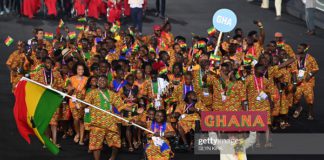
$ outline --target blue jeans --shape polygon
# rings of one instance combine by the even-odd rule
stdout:
[[[306,8],[305,12],[305,16],[306,24],[309,32],[310,31],[314,31],[315,29],[315,23],[314,25],[315,15],[314,17],[315,8]]]
[[[142,33],[142,29],[143,9],[141,8],[131,8],[131,16],[133,24],[134,27],[137,28],[140,33]]]

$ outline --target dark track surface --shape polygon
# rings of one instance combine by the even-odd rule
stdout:
[[[283,13],[283,18],[280,22],[274,19],[275,14],[273,10],[264,10],[260,8],[258,4],[254,4],[248,3],[244,0],[169,0],[167,3],[167,14],[170,18],[172,25],[174,35],[184,35],[189,38],[192,32],[199,35],[206,35],[206,31],[212,24],[212,17],[215,11],[221,8],[229,8],[236,12],[238,19],[238,26],[244,29],[245,33],[251,30],[257,29],[252,23],[254,19],[261,20],[264,24],[266,32],[266,42],[272,40],[274,32],[278,31],[283,32],[287,42],[295,49],[298,43],[303,42],[311,44],[310,52],[317,60],[321,70],[324,66],[324,59],[319,56],[323,54],[324,34],[324,30],[319,30],[316,36],[309,37],[304,34],[306,27],[304,23],[305,22]],[[87,148],[72,144],[72,140],[64,141],[60,143],[63,148],[61,152],[58,156],[53,156],[48,152],[43,150],[39,142],[33,137],[32,144],[28,145],[19,134],[15,125],[12,112],[14,98],[11,93],[11,89],[9,81],[9,73],[5,63],[9,55],[14,49],[13,45],[9,47],[4,46],[3,41],[9,35],[14,38],[15,42],[19,40],[25,40],[31,38],[33,27],[41,27],[46,31],[55,32],[55,27],[59,20],[45,20],[38,18],[31,20],[24,18],[19,18],[12,16],[0,17],[0,45],[1,51],[0,62],[0,100],[1,104],[0,111],[0,160],[68,160],[72,159],[79,160],[85,160],[92,159],[91,155],[87,153]],[[315,102],[316,120],[312,122],[307,121],[304,114],[297,120],[291,120],[292,127],[283,132],[315,133],[324,133],[324,109],[322,106],[324,102],[321,98],[324,94],[324,85],[319,82],[324,82],[324,75],[322,70],[317,75],[317,82],[315,90]],[[249,159],[260,159],[264,160],[281,159],[286,160],[290,159],[294,160],[299,159],[323,159],[324,156],[298,156],[289,155],[285,156],[279,155],[274,156],[248,156]],[[187,153],[176,153],[176,160],[181,159],[191,160],[196,159],[202,159],[206,160],[213,159],[219,159],[219,155],[204,156],[200,156]],[[148,15],[143,28],[144,34],[152,33],[152,26],[157,23],[162,24],[161,19]],[[122,152],[117,159],[124,160],[134,160],[139,158],[139,154]],[[109,153],[105,150],[102,154],[102,159],[108,159]],[[66,19],[64,24],[68,24],[72,30],[74,22],[70,23]],[[153,1],[151,0],[150,9],[153,5]]]

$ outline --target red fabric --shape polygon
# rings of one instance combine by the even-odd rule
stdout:
[[[23,3],[23,15],[27,16],[29,18],[33,18],[35,13],[39,10],[37,9],[40,9],[41,5],[40,0],[24,0]]]
[[[148,5],[148,0],[144,0],[143,9],[146,10]]]
[[[13,110],[14,116],[18,130],[22,137],[30,144],[30,140],[29,135],[34,135],[34,133],[31,127],[28,125],[27,120],[27,107],[25,99],[25,88],[27,81],[20,81],[17,85],[17,87],[14,94],[15,95],[15,99],[14,112]]]
[[[100,14],[106,15],[107,13],[107,4],[106,3],[101,1],[101,3],[99,7],[99,10]]]
[[[88,17],[94,18],[98,19],[100,14],[99,9],[100,6],[102,2],[101,0],[90,0],[88,8]]]
[[[48,15],[53,15],[57,16],[57,12],[56,7],[57,0],[45,0],[45,4],[47,8],[48,12]]]
[[[130,5],[128,4],[128,0],[124,0],[124,12],[125,16],[130,16]]]
[[[119,21],[122,13],[121,10],[121,3],[117,3],[116,6],[113,2],[109,1],[108,4],[109,9],[110,7],[109,16],[107,18],[108,22],[113,23],[116,21]]]
[[[88,0],[75,0],[74,3],[74,7],[76,11],[78,17],[79,16],[83,16],[85,15],[85,11],[88,3],[90,1]]]

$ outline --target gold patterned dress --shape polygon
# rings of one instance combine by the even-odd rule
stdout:
[[[70,77],[70,85],[73,87],[74,91],[72,95],[72,96],[77,98],[81,100],[82,100],[85,98],[86,92],[86,84],[88,80],[88,77],[84,76],[83,75],[81,79],[78,78],[78,76],[74,76]],[[73,119],[78,120],[78,119],[82,119],[84,116],[84,111],[81,104],[78,102],[76,102],[71,99],[69,101],[69,105],[71,110]]]

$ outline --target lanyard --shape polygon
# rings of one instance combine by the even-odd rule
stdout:
[[[50,71],[50,84],[48,84],[47,77],[45,70],[46,69],[43,70],[44,78],[46,85],[52,85],[53,81],[53,73],[54,72]]]
[[[130,98],[132,94],[133,86],[132,86],[130,90],[129,88],[129,91],[128,98]]]
[[[300,57],[297,62],[298,62],[298,69],[306,68],[306,60],[308,56],[308,54],[307,54],[304,60],[304,64],[302,66],[301,62],[302,64],[302,60]]]
[[[166,122],[165,122],[161,125],[160,125],[156,122],[153,120],[151,125],[151,129],[155,134],[157,130],[158,132],[159,130],[160,134],[161,136],[163,132],[164,133],[166,129]]]
[[[189,108],[193,107],[195,103],[191,103],[191,104],[185,106],[185,113],[187,113],[189,109]]]
[[[118,92],[122,86],[122,85],[124,81],[121,81],[121,82],[118,86],[116,90],[116,92]],[[117,80],[116,82],[118,83]]]
[[[255,84],[257,88],[258,93],[260,93],[260,92],[263,88],[263,77],[257,78],[254,74],[254,78]],[[259,84],[258,79],[260,79],[260,87]]]

